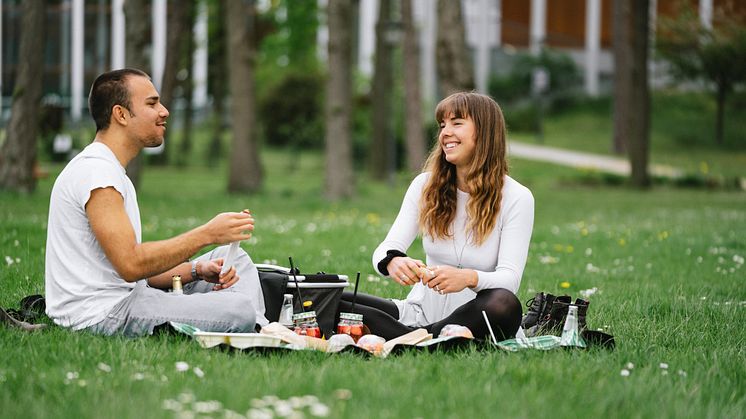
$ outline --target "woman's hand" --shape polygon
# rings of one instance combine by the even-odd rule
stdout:
[[[236,272],[235,266],[230,268],[225,274],[221,276],[220,273],[225,259],[219,258],[205,262],[198,262],[196,267],[198,276],[199,277],[208,282],[216,284],[212,289],[216,291],[228,288],[235,284],[240,279]]]
[[[396,257],[391,260],[387,266],[387,269],[391,278],[399,284],[407,286],[411,286],[418,282],[421,278],[420,270],[426,266],[422,261],[406,257]]]
[[[422,283],[440,294],[454,293],[462,290],[468,287],[474,288],[478,282],[478,276],[476,271],[469,269],[462,269],[443,265],[428,268],[422,279]]]

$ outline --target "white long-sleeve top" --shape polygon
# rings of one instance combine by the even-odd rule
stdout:
[[[442,239],[434,239],[425,233],[422,240],[428,266],[445,265],[476,270],[479,284],[473,288],[466,288],[460,292],[441,295],[420,282],[415,284],[405,300],[392,300],[399,308],[400,320],[403,324],[419,327],[441,320],[449,315],[457,308],[476,297],[476,293],[485,289],[504,288],[514,293],[518,291],[527,257],[534,219],[534,200],[530,190],[506,175],[502,193],[501,207],[495,227],[482,244],[476,247],[470,240],[470,234],[466,231],[467,219],[466,207],[469,197],[468,193],[458,190],[456,215],[451,228],[454,236]],[[400,210],[386,238],[374,251],[372,259],[374,268],[378,271],[378,263],[386,257],[388,250],[397,250],[405,253],[419,233],[418,221],[420,196],[430,174],[422,173],[413,180],[406,193]]]

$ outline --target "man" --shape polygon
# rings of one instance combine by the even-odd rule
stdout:
[[[47,313],[58,325],[105,335],[120,334],[131,336],[151,334],[156,326],[172,321],[187,323],[206,331],[233,332],[253,331],[256,323],[266,325],[263,299],[256,268],[246,253],[241,250],[230,270],[220,274],[228,246],[220,247],[190,262],[184,262],[205,246],[249,239],[254,227],[254,220],[249,211],[221,213],[207,223],[171,239],[142,243],[140,217],[135,189],[124,171],[127,164],[145,147],[155,147],[163,143],[169,112],[160,101],[159,95],[146,73],[133,68],[102,73],[94,82],[89,95],[89,108],[97,128],[95,140],[67,164],[55,182],[50,199],[45,273]],[[184,294],[168,293],[174,275],[180,275],[184,284]]]

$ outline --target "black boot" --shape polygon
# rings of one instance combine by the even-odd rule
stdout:
[[[577,298],[574,304],[578,307],[578,322],[579,330],[582,331],[586,329],[586,316],[589,305],[589,301]]]
[[[539,292],[525,303],[528,308],[527,314],[522,318],[521,326],[524,330],[524,331],[537,324],[542,314],[545,304],[546,297],[543,292]]]
[[[565,295],[561,296],[558,296],[553,302],[549,310],[549,314],[548,316],[541,326],[543,332],[540,334],[551,334],[558,335],[561,331],[567,315],[569,306],[572,300],[569,295]]]

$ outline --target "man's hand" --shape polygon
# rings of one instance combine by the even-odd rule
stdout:
[[[237,241],[246,240],[251,238],[251,233],[254,229],[254,218],[247,209],[241,212],[228,212],[219,214],[207,223],[202,226],[203,231],[207,236],[210,243],[221,245]]]
[[[387,269],[391,278],[401,285],[409,286],[413,285],[419,281],[421,276],[420,273],[420,269],[426,266],[422,261],[406,257],[395,257],[388,264]]]
[[[216,284],[212,289],[216,291],[228,288],[234,285],[240,278],[236,273],[235,267],[231,267],[222,277],[220,274],[224,261],[223,257],[213,260],[197,263],[197,275],[206,281]]]

